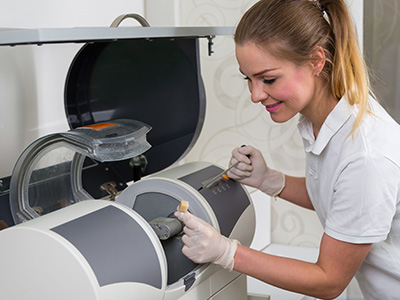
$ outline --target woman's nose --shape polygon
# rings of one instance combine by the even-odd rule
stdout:
[[[261,86],[253,85],[250,90],[251,94],[251,100],[253,103],[257,103],[266,99],[270,96],[269,95]]]

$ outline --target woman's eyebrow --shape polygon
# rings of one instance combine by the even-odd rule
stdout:
[[[271,71],[273,71],[278,69],[280,68],[274,68],[270,69],[265,69],[252,75],[252,76],[256,77],[262,75]],[[241,72],[244,76],[245,75],[240,69],[239,67],[240,74]]]

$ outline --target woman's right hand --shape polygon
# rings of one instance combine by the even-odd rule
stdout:
[[[230,163],[232,165],[239,161],[236,167],[232,168],[228,173],[228,176],[238,182],[258,189],[271,196],[276,196],[281,192],[285,184],[285,178],[283,174],[268,167],[260,151],[252,146],[243,146],[234,149],[232,152],[232,157]]]

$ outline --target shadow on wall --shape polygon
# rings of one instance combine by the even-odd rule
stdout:
[[[38,108],[37,107],[37,86],[36,77],[37,69],[34,59],[35,55],[34,50],[30,47],[14,47],[4,46],[0,48],[0,101],[1,105],[0,114],[0,128],[2,134],[0,169],[0,177],[5,177],[11,175],[14,164],[28,143],[34,140],[29,131],[29,126],[37,123]]]

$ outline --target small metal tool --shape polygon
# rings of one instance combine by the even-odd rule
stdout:
[[[219,174],[217,176],[213,177],[201,186],[198,190],[199,191],[200,191],[205,188],[209,188],[215,184],[217,182],[222,179],[229,180],[228,174],[227,176],[228,171],[237,166],[240,162],[241,161],[237,161],[237,162]]]
[[[227,174],[231,169],[237,166],[240,162],[241,161],[237,161],[237,162],[216,176],[211,178],[211,179],[203,184],[202,185],[198,190],[199,191],[200,191],[205,188],[209,188],[222,179],[228,180],[230,179]],[[243,145],[240,147],[244,147],[247,145]],[[250,157],[250,155],[247,155],[247,157]]]

